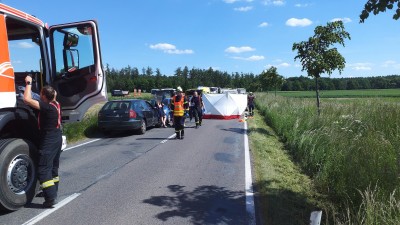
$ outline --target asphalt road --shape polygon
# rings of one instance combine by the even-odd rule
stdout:
[[[143,135],[134,135],[125,133],[113,135],[109,137],[96,139],[87,144],[70,148],[61,154],[59,202],[54,209],[48,210],[41,208],[42,198],[36,197],[32,203],[24,208],[15,212],[0,214],[0,223],[9,225],[20,224],[66,225],[77,224],[141,224],[145,225],[162,224],[251,224],[246,208],[244,125],[236,120],[205,120],[204,125],[197,129],[193,129],[194,123],[187,123],[184,140],[171,139],[174,132],[173,128],[152,128]]]

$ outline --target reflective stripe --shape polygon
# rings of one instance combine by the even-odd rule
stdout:
[[[56,183],[60,181],[60,180],[59,176],[53,178],[54,183]]]
[[[61,114],[60,105],[59,103],[55,101],[56,102],[50,102],[49,104],[53,105],[57,110],[58,114],[58,121],[57,128],[60,128],[61,122]]]
[[[175,96],[173,100],[174,102],[174,108],[173,115],[176,116],[183,116],[184,114],[184,96],[181,96],[181,97],[180,101],[176,102],[176,97],[178,96]]]
[[[48,180],[50,181],[43,182],[41,185],[41,186],[43,189],[46,188],[56,185],[55,184],[53,180]]]

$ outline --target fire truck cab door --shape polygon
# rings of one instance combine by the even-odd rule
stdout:
[[[63,122],[69,122],[80,121],[88,109],[93,105],[107,100],[106,85],[105,75],[102,64],[97,23],[93,20],[53,26],[49,27],[50,49],[52,61],[52,73],[50,81],[57,92],[57,101],[61,103]]]

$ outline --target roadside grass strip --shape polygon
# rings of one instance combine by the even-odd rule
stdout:
[[[256,215],[260,224],[278,225],[309,224],[310,215],[312,211],[318,210],[317,202],[318,194],[315,192],[310,178],[303,174],[299,168],[291,159],[290,156],[271,127],[267,125],[256,109],[255,116],[247,120],[248,124],[249,143],[253,161],[254,181],[256,205],[258,205]]]

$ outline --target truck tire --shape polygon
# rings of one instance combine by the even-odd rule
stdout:
[[[36,150],[35,146],[31,143],[22,139],[2,139],[0,142],[0,210],[14,211],[22,207],[27,203],[31,202],[39,186],[38,185],[36,169],[33,155],[35,154]]]

